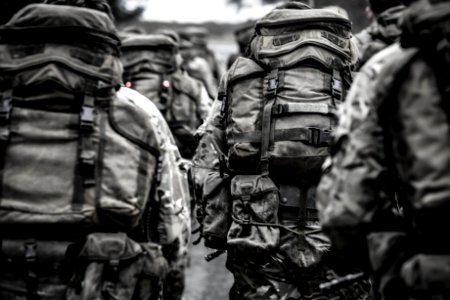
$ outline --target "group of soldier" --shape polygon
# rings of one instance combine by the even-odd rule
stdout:
[[[197,231],[207,247],[217,250],[209,259],[226,252],[226,267],[235,277],[229,299],[386,299],[450,299],[450,252],[444,238],[450,204],[450,114],[448,73],[450,69],[450,2],[446,0],[368,0],[369,27],[352,36],[347,13],[339,7],[312,8],[312,1],[288,0],[263,18],[244,24],[235,34],[240,53],[231,56],[223,73],[208,45],[208,32],[200,27],[178,30],[161,29],[151,33],[130,27],[118,32],[106,0],[48,0],[24,8],[0,29],[0,224],[1,230],[0,299],[183,299],[192,235]],[[79,127],[57,115],[77,114],[76,102],[80,101]],[[45,28],[52,28],[40,42],[38,34]],[[102,84],[91,85],[93,77]]]

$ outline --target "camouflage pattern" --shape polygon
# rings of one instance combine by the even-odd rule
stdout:
[[[401,32],[398,23],[398,21],[404,10],[404,6],[397,6],[389,9],[380,14],[375,21],[374,21],[365,29],[355,35],[355,40],[360,53],[359,60],[359,65],[360,67],[366,63],[374,54],[385,48],[399,39]]]
[[[184,270],[187,264],[187,257],[190,240],[191,231],[190,208],[190,197],[186,169],[189,163],[181,158],[180,154],[170,130],[162,115],[151,101],[137,92],[127,88],[122,88],[118,93],[124,95],[147,112],[156,130],[161,153],[160,179],[156,194],[161,209],[160,218],[158,225],[159,242],[164,246],[172,246],[169,254],[165,253],[169,263],[169,272],[166,278],[164,290],[164,299],[181,299],[184,288]]]
[[[403,263],[416,253],[449,253],[449,249],[442,244],[439,228],[448,228],[448,202],[450,198],[450,156],[448,150],[450,146],[448,115],[445,111],[439,86],[438,70],[442,68],[443,60],[434,67],[430,66],[430,58],[426,58],[414,48],[404,49],[394,44],[374,56],[362,69],[356,79],[343,108],[333,154],[325,166],[327,173],[323,176],[318,189],[318,206],[323,227],[330,235],[332,241],[351,262],[357,260],[355,253],[370,253],[359,261],[370,260],[376,299],[409,299],[404,288],[405,281],[429,279],[438,282],[437,277],[444,283],[447,271],[443,267],[439,276],[431,276],[425,270],[436,270],[435,258],[412,257],[409,265]],[[430,33],[429,23],[425,21],[437,16],[447,29],[450,12],[447,2],[431,11],[426,1],[421,1],[407,13],[413,13],[412,20],[420,20],[425,37]],[[424,36],[418,35],[420,26],[405,26],[414,30],[402,36],[402,44],[416,39],[415,44],[433,48],[433,40],[423,45]],[[426,298],[437,290],[434,284],[433,291],[429,290]],[[410,273],[411,265],[420,266]],[[437,32],[437,21],[433,20]],[[442,258],[443,266],[447,258]]]

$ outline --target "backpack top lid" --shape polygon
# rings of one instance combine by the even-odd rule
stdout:
[[[355,64],[358,56],[356,47],[351,40],[351,22],[344,16],[336,12],[325,9],[286,9],[282,8],[273,10],[256,23],[256,33],[251,42],[251,51],[254,59],[260,63],[267,66],[276,66],[286,68],[295,65],[301,61],[305,60],[314,60],[328,68],[333,68],[334,61],[338,58],[344,65],[351,64]]]
[[[105,87],[117,87],[121,82],[123,68],[119,58],[120,52],[120,40],[113,22],[105,13],[92,9],[62,5],[40,4],[32,4],[25,7],[14,15],[8,23],[0,27],[0,54],[3,58],[0,62],[0,71],[15,74],[27,72],[27,76],[13,76],[22,84],[29,84],[46,79],[51,80],[55,79],[69,89],[82,87],[83,83],[82,79],[88,76],[94,80],[100,80]],[[54,70],[65,70],[73,75],[70,80],[68,76]],[[35,72],[38,76],[32,76]]]
[[[334,11],[322,9],[286,9],[282,8],[280,9],[275,9],[270,12],[259,20],[256,22],[256,30],[261,35],[270,35],[273,33],[270,29],[275,29],[280,27],[295,26],[304,26],[308,27],[323,26],[338,26],[349,33],[346,35],[350,35],[351,27],[351,21]]]
[[[178,43],[170,37],[166,35],[162,34],[130,34],[123,38],[121,47],[122,51],[126,51],[132,48],[150,48],[148,49],[157,48],[161,48],[174,49],[178,48]]]
[[[123,37],[121,51],[122,49],[122,62],[124,66],[126,75],[129,77],[133,77],[145,71],[160,73],[171,73],[177,68],[176,57],[176,52],[178,51],[179,47],[178,43],[171,37],[163,34],[138,34],[136,35],[127,35]]]
[[[115,27],[111,19],[104,13],[96,10],[85,8],[61,5],[41,4],[32,4],[25,7],[13,16],[10,21],[0,28],[1,41],[8,43],[27,40],[29,43],[38,42],[43,43],[48,42],[69,44],[78,42],[89,43],[91,36],[93,41],[111,49],[114,54],[119,55],[120,40]],[[26,34],[26,38],[22,37]]]

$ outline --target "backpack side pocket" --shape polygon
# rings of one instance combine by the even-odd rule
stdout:
[[[226,248],[227,235],[231,222],[231,206],[230,183],[230,176],[224,173],[222,178],[219,173],[214,172],[207,175],[204,186],[203,195],[203,235],[205,239],[205,246],[211,248],[225,250]]]
[[[260,175],[238,175],[233,178],[231,182],[231,195],[233,199],[232,210],[232,215],[233,221],[230,229],[228,233],[228,246],[244,252],[263,253],[274,249],[279,246],[280,233],[278,220],[279,192],[278,188],[268,176]]]
[[[66,295],[66,300],[107,299],[147,299],[150,292],[154,292],[160,280],[164,277],[167,270],[167,263],[163,257],[161,247],[150,243],[140,244],[129,238],[123,233],[92,233],[87,236],[86,240],[79,253],[74,274],[70,282]]]

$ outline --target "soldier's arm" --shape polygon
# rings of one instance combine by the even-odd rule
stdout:
[[[378,101],[375,96],[375,89],[378,75],[384,60],[378,61],[376,60],[361,70],[355,80],[344,105],[341,107],[339,124],[331,156],[324,165],[325,171],[318,188],[317,197],[321,223],[324,229],[331,237],[334,247],[340,249],[348,255],[358,255],[358,251],[364,252],[366,246],[365,241],[365,235],[371,228],[380,212],[388,209],[389,202],[385,193],[387,184],[387,170],[383,136],[379,118]]]
[[[199,115],[203,122],[204,121],[205,121],[210,113],[213,101],[209,96],[207,91],[204,85],[202,84],[201,83],[200,93],[199,98],[200,96],[199,103]]]

